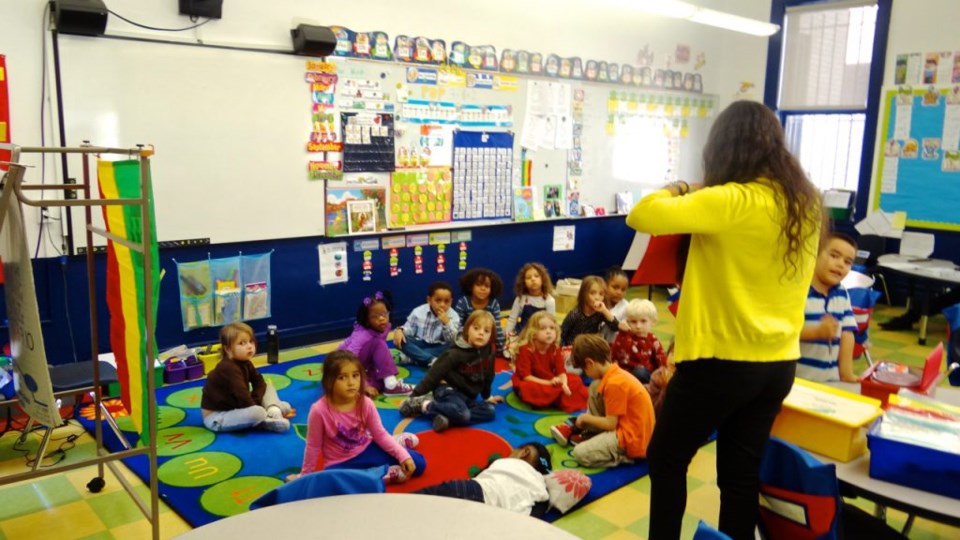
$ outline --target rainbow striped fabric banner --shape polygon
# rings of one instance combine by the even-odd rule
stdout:
[[[144,428],[147,424],[147,376],[152,376],[153,359],[147,360],[146,343],[146,315],[144,303],[144,274],[143,255],[113,241],[107,241],[107,302],[110,315],[110,341],[117,363],[117,370],[121,388],[121,398],[143,443],[149,443],[144,438]],[[140,160],[110,161],[100,160],[98,166],[100,195],[102,199],[140,198]],[[141,208],[135,205],[103,206],[104,219],[108,231],[132,242],[141,242],[143,238]],[[153,262],[152,303],[154,325],[156,320],[159,285],[159,263],[152,192],[148,196],[152,236],[149,243]]]

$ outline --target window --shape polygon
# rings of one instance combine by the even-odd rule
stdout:
[[[864,145],[865,129],[878,7],[875,1],[825,2],[785,7],[783,41],[776,108],[783,116],[788,146],[797,157],[810,178],[821,189],[837,188],[857,191],[859,184]]]

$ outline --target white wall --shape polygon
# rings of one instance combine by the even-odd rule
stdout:
[[[402,0],[349,0],[319,2],[315,0],[224,0],[223,18],[191,31],[176,33],[141,30],[111,15],[106,33],[197,40],[212,43],[291,49],[289,30],[298,24],[341,25],[360,31],[384,30],[391,36],[405,34],[464,41],[471,44],[492,44],[499,50],[506,48],[521,49],[623,63],[634,64],[638,50],[647,45],[656,53],[656,65],[663,66],[679,42],[691,46],[692,57],[705,51],[704,92],[720,95],[721,106],[731,101],[743,80],[756,84],[756,95],[762,97],[768,39],[744,35],[696,24],[632,12],[622,7],[628,0]],[[46,0],[0,0],[0,54],[6,54],[11,95],[11,130],[14,143],[26,146],[41,145],[40,106],[42,46],[46,38],[50,59],[49,40],[41,25]],[[176,0],[104,0],[110,9],[125,17],[150,26],[180,28],[192,25],[187,17],[178,15]],[[763,20],[769,18],[770,0],[696,0],[697,5]],[[59,144],[51,114],[55,109],[47,108],[46,145]],[[48,159],[46,180],[59,182],[58,160]],[[38,217],[28,209],[28,227],[35,236]],[[27,173],[28,182],[39,182],[39,167]],[[43,257],[56,254],[46,241],[40,252]],[[38,166],[38,158],[24,160]]]

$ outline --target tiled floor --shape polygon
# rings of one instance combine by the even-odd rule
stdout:
[[[149,538],[149,526],[132,501],[108,470],[106,488],[99,494],[90,494],[84,486],[97,472],[91,467],[0,488],[0,540],[54,538],[59,540],[128,539]],[[646,537],[648,518],[650,483],[647,476],[597,501],[558,520],[556,525],[582,538],[595,539],[633,539]],[[688,506],[684,524],[684,539],[691,538],[699,518],[716,525],[719,496],[715,481],[715,446],[711,444],[700,450],[690,468],[688,479]],[[873,357],[919,365],[931,347],[918,347],[915,332],[883,332],[873,324],[871,330]],[[73,461],[93,454],[93,440],[76,425],[57,430],[52,449],[66,443],[69,436],[77,433],[76,447],[66,452],[64,460]],[[10,432],[0,437],[0,475],[25,471],[24,452],[13,448],[18,433]],[[960,530],[918,518],[909,537],[926,540],[960,538]],[[188,530],[190,526],[161,503],[161,538],[171,538]],[[673,318],[666,310],[661,296],[657,302],[662,313],[656,331],[666,345],[673,333]],[[280,360],[288,361],[326,352],[334,346],[326,345],[283,352]],[[929,343],[934,344],[945,337],[945,321],[939,316],[931,321]],[[900,309],[879,307],[874,322],[884,320],[898,313]],[[903,525],[905,515],[891,510],[888,521],[897,526]],[[145,498],[147,490],[131,472],[125,475]],[[37,437],[26,444],[29,455],[36,454]],[[631,291],[631,296],[645,294],[645,289]],[[865,368],[862,360],[856,367],[858,372]],[[863,502],[864,508],[873,508],[871,503]]]

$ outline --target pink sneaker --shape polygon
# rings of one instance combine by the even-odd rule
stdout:
[[[412,449],[418,446],[419,442],[418,436],[412,433],[404,432],[394,436],[394,439],[403,447],[408,449]]]
[[[415,386],[407,384],[401,379],[393,389],[385,389],[382,393],[386,396],[403,396],[411,394]]]
[[[386,484],[396,484],[405,482],[408,478],[406,474],[403,470],[399,465],[391,465],[388,469],[387,474],[382,478]]]

